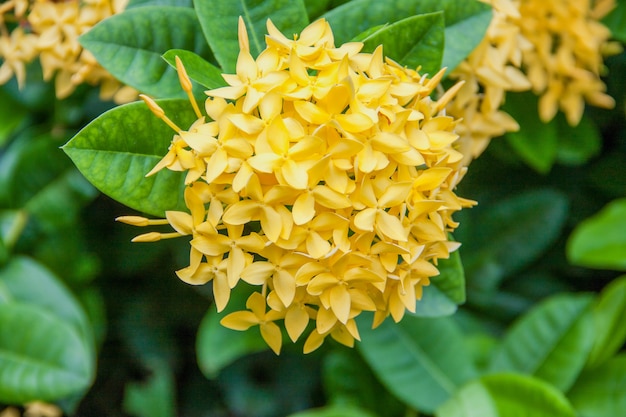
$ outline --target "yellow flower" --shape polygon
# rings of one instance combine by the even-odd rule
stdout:
[[[54,79],[57,98],[62,99],[70,95],[80,83],[101,84],[101,98],[114,100],[119,103],[135,100],[138,92],[127,86],[123,86],[99,65],[90,53],[83,50],[78,41],[78,37],[86,32],[98,22],[112,15],[123,11],[128,0],[55,1],[47,0],[36,1],[10,0],[0,5],[0,57],[5,61],[0,69],[0,84],[4,84],[14,73],[21,88],[24,84],[24,65],[39,57],[45,81]],[[10,16],[11,20],[17,20],[21,25],[10,32],[5,24],[5,16]],[[24,34],[22,27],[28,28],[28,33]]]
[[[166,219],[178,233],[149,235],[140,241],[191,234],[190,266],[176,272],[185,282],[193,284],[212,282],[217,310],[222,312],[240,279],[258,289],[248,298],[247,310],[231,313],[222,320],[224,326],[243,331],[258,324],[265,340],[277,354],[283,341],[276,321],[281,321],[293,343],[305,334],[304,352],[317,349],[328,336],[350,347],[360,338],[355,318],[365,311],[375,311],[375,325],[389,316],[399,321],[406,310],[412,312],[430,278],[438,273],[435,263],[459,247],[447,235],[458,226],[451,214],[474,203],[456,196],[454,189],[465,173],[461,156],[453,147],[458,137],[454,131],[458,120],[445,115],[445,107],[461,85],[456,85],[436,99],[432,95],[443,75],[443,70],[429,78],[385,58],[381,46],[372,53],[360,53],[360,42],[335,47],[329,23],[322,19],[305,28],[301,36],[289,41],[268,21],[267,47],[255,60],[250,53],[244,24],[239,22],[240,49],[235,75],[223,75],[229,86],[206,92],[205,110],[211,121],[206,121],[192,95],[190,99],[198,120],[186,130],[179,128],[150,98],[142,97],[152,111],[175,131],[170,150],[149,174],[165,169],[187,171],[186,201],[192,215],[168,211]],[[189,92],[191,84],[181,64],[179,74],[183,88]],[[146,218],[126,222],[143,226],[151,223]]]
[[[539,117],[545,122],[550,121],[560,109],[571,125],[577,125],[582,117],[585,102],[595,106],[609,108],[614,105],[614,100],[604,93],[605,87],[601,79],[603,53],[614,50],[616,45],[608,42],[610,31],[598,21],[614,7],[614,0],[595,1],[593,8],[590,0],[573,1],[561,0],[548,1],[538,0],[480,0],[493,6],[493,18],[482,41],[464,62],[451,74],[451,78],[467,81],[448,108],[448,113],[464,119],[459,123],[457,131],[461,138],[456,145],[464,156],[465,165],[481,154],[493,138],[519,129],[518,123],[508,114],[500,109],[506,98],[506,93],[531,90],[539,96]]]
[[[279,354],[282,346],[282,337],[280,329],[273,321],[283,318],[281,314],[274,310],[266,311],[266,302],[264,297],[258,292],[254,292],[247,300],[246,307],[251,311],[241,311],[229,314],[221,320],[221,324],[229,328],[236,330],[246,330],[255,325],[259,325],[261,334],[263,338],[276,354]]]

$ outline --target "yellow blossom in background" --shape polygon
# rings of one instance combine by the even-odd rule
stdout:
[[[131,101],[137,97],[137,92],[128,86],[124,86],[99,65],[93,56],[81,47],[77,38],[86,32],[98,22],[114,14],[122,12],[128,0],[92,0],[84,1],[74,0],[57,2],[49,0],[9,0],[0,5],[0,58],[3,62],[0,68],[0,84],[6,83],[12,76],[16,76],[20,89],[25,83],[25,65],[38,58],[41,64],[44,80],[49,81],[54,79],[56,96],[60,99],[66,98],[81,84],[100,85],[101,99],[108,100],[112,99],[119,103]]]
[[[603,55],[615,52],[616,44],[609,43],[610,31],[598,21],[615,6],[614,0],[575,0],[480,0],[493,6],[494,15],[483,40],[467,59],[449,76],[453,79],[467,81],[448,108],[449,113],[462,119],[457,128],[460,139],[457,144],[459,151],[465,155],[465,165],[481,154],[493,138],[519,129],[517,122],[508,114],[500,109],[505,100],[507,92],[532,91],[539,96],[539,118],[548,123],[561,109],[570,125],[577,125],[581,119],[585,103],[600,107],[609,108],[614,105],[614,100],[604,93],[605,86],[601,79]]]
[[[240,18],[239,33],[240,51],[235,74],[223,74],[228,86],[206,91],[205,117],[196,103],[182,63],[177,59],[179,77],[197,115],[197,121],[185,130],[177,126],[152,99],[142,96],[150,109],[176,131],[168,152],[149,174],[165,168],[186,172],[185,202],[191,213],[169,211],[162,221],[129,216],[117,220],[139,226],[168,223],[176,230],[172,233],[151,232],[138,236],[134,241],[153,241],[174,236],[190,236],[190,264],[176,273],[186,283],[199,285],[212,282],[217,311],[222,311],[229,302],[231,290],[241,281],[258,288],[248,299],[247,310],[231,313],[222,319],[223,326],[242,331],[257,325],[267,344],[278,354],[283,342],[277,322],[282,322],[292,342],[305,337],[304,352],[316,350],[328,336],[349,347],[360,338],[355,318],[365,311],[374,311],[374,326],[389,316],[399,322],[407,310],[413,312],[430,278],[438,274],[437,261],[448,257],[459,245],[448,240],[448,234],[458,226],[451,214],[475,203],[456,196],[454,189],[465,173],[462,156],[455,148],[457,119],[446,114],[445,107],[459,89],[460,83],[437,98],[430,97],[443,76],[444,69],[430,78],[384,57],[382,45],[372,53],[361,53],[362,43],[355,42],[336,47],[329,23],[321,18],[292,39],[285,38],[268,20],[267,48],[255,59],[250,53],[245,25]]]

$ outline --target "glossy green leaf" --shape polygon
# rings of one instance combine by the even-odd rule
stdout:
[[[468,290],[476,302],[483,302],[479,297],[488,297],[504,278],[519,271],[533,262],[552,245],[559,236],[568,214],[568,201],[564,195],[556,191],[537,188],[490,205],[477,207],[470,213],[470,217],[455,234],[458,241],[463,242],[460,250],[464,260],[465,272],[468,282]]]
[[[238,331],[225,328],[220,324],[220,320],[228,313],[245,309],[245,303],[250,293],[247,288],[237,286],[231,293],[231,299],[223,312],[217,313],[213,305],[203,319],[198,330],[196,349],[197,358],[200,369],[207,378],[215,378],[222,369],[239,358],[255,352],[263,351],[269,349],[261,336],[258,327],[254,327],[246,331]]]
[[[150,177],[144,177],[167,152],[174,133],[165,123],[152,114],[144,103],[139,102],[120,106],[105,113],[93,121],[62,147],[81,172],[96,188],[116,200],[136,210],[156,216],[163,216],[166,210],[186,210],[183,199],[184,177],[183,173],[164,170]],[[169,117],[183,129],[191,125],[196,119],[190,104],[185,100],[165,100],[158,102]]]
[[[471,357],[463,347],[463,339],[459,329],[450,318],[420,318],[412,316],[406,316],[397,324],[388,319],[373,331],[370,327],[370,323],[363,319],[358,320],[362,341],[356,345],[366,361],[377,376],[390,392],[411,407],[424,412],[432,412],[449,398],[464,383],[476,376]]]
[[[90,351],[74,326],[58,316],[52,314],[44,307],[16,302],[0,304],[0,402],[9,403],[23,403],[36,400],[51,401],[82,393],[91,383],[93,372],[93,361]]]
[[[444,12],[445,27],[445,42],[442,67],[447,67],[449,71],[453,70],[478,44],[482,39],[491,19],[491,10],[489,6],[473,0],[461,2],[454,0],[397,0],[393,2],[386,2],[374,0],[353,0],[328,12],[322,16],[330,22],[335,38],[335,43],[339,45],[349,41],[372,27],[393,23],[411,16],[442,11]]]
[[[203,59],[203,58],[192,52],[179,49],[173,49],[166,52],[163,57],[175,70],[176,66],[175,59],[177,55],[182,62],[189,77],[206,88],[213,89],[227,85],[221,74],[222,74],[221,70],[217,67]]]
[[[567,256],[570,262],[576,265],[592,268],[626,270],[626,197],[611,202],[596,214],[580,223],[569,237],[567,245]]]
[[[265,48],[266,20],[270,18],[275,26],[290,39],[294,33],[300,33],[308,22],[307,12],[303,0],[268,0],[264,1],[254,0],[226,1],[216,0],[195,0],[194,5],[207,41],[221,67],[228,73],[234,73],[239,50],[238,35],[238,22],[239,16],[243,17],[247,30],[252,57],[258,56]]]
[[[355,406],[328,406],[321,408],[308,410],[289,415],[288,417],[375,417],[375,415],[367,411],[361,409]]]
[[[79,38],[81,45],[92,53],[98,61],[105,69],[122,82],[142,92],[157,98],[182,97],[186,96],[180,86],[177,74],[160,56],[168,50],[176,48],[189,50],[207,58],[210,55],[194,10],[186,7],[160,6],[146,6],[131,9],[102,21]]]
[[[189,7],[193,7],[192,0],[130,0],[127,5],[125,9],[137,8],[135,7],[154,6],[166,6]]]
[[[83,334],[88,343],[93,337],[90,326],[84,311],[75,298],[62,282],[47,269],[35,261],[25,256],[13,256],[9,263],[0,269],[0,285],[5,289],[8,299],[4,302],[16,302],[32,304],[47,310],[60,319],[72,325]]]
[[[626,341],[626,309],[626,274],[611,282],[600,294],[593,308],[594,328],[594,332],[593,347],[588,360],[587,367],[595,367],[603,363],[619,351]]]
[[[364,47],[363,52],[373,52],[379,45],[383,45],[383,51],[384,55],[410,68],[422,67],[421,73],[435,74],[441,67],[444,43],[444,20],[442,12],[438,12],[413,16],[384,26],[363,39]]]
[[[580,376],[576,383],[567,394],[578,413],[579,417],[614,417],[626,415],[626,354],[621,354],[611,359],[594,369],[584,371]]]
[[[506,334],[500,347],[496,349],[489,367],[491,372],[517,372],[532,375],[545,381],[564,391],[573,384],[584,365],[592,346],[594,334],[590,311],[592,298],[587,295],[579,295],[561,294],[550,298],[538,304],[514,324]]]
[[[544,174],[548,173],[557,159],[559,140],[557,122],[544,123],[540,120],[537,112],[538,104],[538,98],[532,93],[513,93],[507,95],[506,102],[503,107],[520,125],[520,130],[516,132],[510,132],[505,135],[507,141],[520,158],[527,164],[538,172]]]
[[[160,362],[155,362],[150,367],[151,374],[146,381],[138,382],[130,382],[125,387],[123,407],[125,412],[133,416],[142,417],[172,417],[176,415],[175,408],[175,385],[174,376],[171,369],[165,364]]]
[[[449,259],[439,259],[437,267],[441,274],[431,277],[429,286],[423,287],[423,294],[422,299],[417,302],[415,313],[410,313],[417,316],[428,317],[434,317],[452,315],[457,309],[457,305],[462,304],[465,300],[465,275],[459,251],[456,251],[451,254]]]
[[[495,374],[484,376],[466,385],[460,390],[447,402],[437,410],[436,417],[520,417],[524,416],[541,417],[575,417],[576,413],[563,394],[552,386],[536,378],[518,374]]]

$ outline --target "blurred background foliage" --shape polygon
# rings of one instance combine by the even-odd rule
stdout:
[[[28,84],[20,91],[14,81],[0,87],[0,319],[3,348],[18,346],[58,371],[61,383],[41,399],[58,404],[67,414],[121,416],[238,416],[273,417],[328,405],[324,412],[300,412],[297,416],[406,416],[408,408],[443,417],[460,415],[466,397],[511,386],[531,396],[538,385],[525,379],[534,376],[552,385],[540,393],[562,415],[569,415],[569,402],[583,416],[614,417],[626,413],[624,375],[609,376],[612,370],[626,371],[624,352],[626,301],[626,241],[626,52],[606,59],[608,94],[617,100],[614,110],[587,109],[581,125],[572,129],[560,115],[547,125],[536,117],[536,98],[528,93],[510,94],[505,107],[522,125],[520,132],[496,139],[470,169],[457,193],[480,204],[455,216],[461,224],[454,237],[460,242],[467,287],[467,302],[450,318],[406,318],[398,327],[383,326],[374,333],[363,329],[363,336],[380,339],[351,350],[332,342],[310,355],[301,355],[301,345],[287,346],[279,358],[267,350],[253,352],[256,340],[223,341],[223,352],[203,353],[211,306],[210,289],[182,284],[172,272],[188,262],[188,242],[173,240],[143,245],[129,242],[136,230],[112,222],[115,217],[128,214],[128,209],[96,191],[58,148],[90,121],[115,105],[99,100],[97,91],[81,86],[71,97],[58,101],[50,84],[33,81],[41,78],[36,63],[29,67]],[[446,379],[453,375],[447,392],[442,381],[432,383],[412,365],[438,357],[428,347],[437,351]],[[411,357],[409,368],[417,373],[406,385],[385,358]],[[529,353],[550,345],[549,354],[562,357],[536,364],[514,346],[526,339]],[[619,40],[626,41],[623,4],[606,20]],[[0,398],[15,398],[10,404],[22,410],[29,399],[11,391],[10,380],[0,380]],[[339,2],[308,2],[308,12],[314,17]],[[73,342],[72,358],[54,357],[56,344]],[[510,372],[498,381],[492,372]],[[601,385],[606,379],[618,384],[611,388]],[[416,345],[426,349],[412,357]],[[594,318],[581,319],[590,308]],[[35,322],[48,331],[36,332]],[[449,342],[444,350],[435,341]]]

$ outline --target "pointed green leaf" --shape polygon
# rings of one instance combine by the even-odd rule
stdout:
[[[198,363],[201,370],[206,377],[211,379],[216,377],[222,369],[239,358],[255,352],[263,351],[269,349],[261,336],[258,327],[254,327],[246,331],[238,331],[225,328],[219,322],[226,314],[236,311],[245,310],[245,304],[250,293],[249,289],[239,285],[232,290],[230,301],[223,312],[217,313],[213,305],[201,322],[198,332],[196,350]]]
[[[626,270],[626,197],[611,202],[596,214],[580,223],[569,237],[567,245],[567,256],[570,262],[576,265],[592,268],[622,270]]]
[[[626,415],[626,354],[621,354],[604,363],[595,369],[585,371],[581,374],[576,383],[567,394],[577,411],[580,417],[614,417]]]
[[[275,26],[289,38],[295,34],[301,32],[308,22],[307,12],[302,0],[267,0],[263,1],[253,0],[225,1],[217,0],[195,0],[194,4],[198,17],[206,38],[218,62],[225,72],[234,73],[239,52],[238,33],[238,18],[242,17],[246,25],[250,47],[250,51],[253,57],[258,56],[265,48],[266,20],[270,18]]]
[[[465,302],[465,275],[459,252],[459,250],[451,254],[449,259],[439,259],[437,267],[441,274],[431,277],[429,286],[424,287],[422,299],[417,302],[415,313],[410,313],[417,316],[428,317],[434,317],[452,315],[457,309],[457,305]]]
[[[518,374],[496,374],[484,376],[466,385],[460,390],[447,402],[437,410],[436,417],[507,417],[518,416],[547,417],[574,417],[576,413],[563,394],[552,386],[536,378]]]
[[[398,0],[391,2],[386,2],[374,0],[353,0],[328,12],[322,16],[330,22],[335,36],[335,43],[339,45],[348,41],[375,26],[393,23],[411,16],[442,11],[444,12],[445,27],[445,40],[442,67],[447,67],[450,73],[481,41],[491,20],[491,9],[488,5],[473,0],[461,2],[454,0]]]
[[[624,275],[613,281],[605,288],[601,292],[593,308],[594,328],[594,332],[593,347],[587,363],[587,367],[593,368],[603,363],[620,350],[626,341],[626,309],[626,275]]]
[[[73,325],[53,314],[44,307],[16,302],[0,304],[0,402],[19,404],[37,400],[52,401],[83,393],[90,385],[93,374],[93,359],[88,347]]]
[[[365,318],[358,320],[362,341],[357,346],[366,361],[387,389],[405,403],[420,411],[431,412],[447,400],[464,383],[476,376],[476,371],[472,363],[472,359],[463,347],[463,339],[459,329],[450,318],[420,318],[412,316],[406,316],[398,323],[387,320],[373,331]]]
[[[545,381],[564,391],[572,385],[585,364],[593,342],[593,323],[589,312],[592,299],[589,295],[578,295],[562,294],[550,298],[540,303],[516,322],[505,336],[501,346],[495,350],[489,369],[493,372],[507,372],[512,371],[532,375]]]
[[[112,198],[136,210],[156,216],[163,216],[166,210],[186,210],[183,199],[184,177],[183,173],[170,171],[165,169],[150,177],[144,177],[166,153],[174,133],[165,123],[152,114],[144,103],[138,102],[117,107],[105,113],[90,123],[65,145],[63,149],[86,178],[98,189]],[[159,100],[160,105],[169,117],[183,129],[188,128],[196,119],[190,104],[185,100]]]
[[[415,69],[421,66],[420,73],[427,73],[433,75],[440,69],[443,55],[444,39],[444,20],[442,12],[438,12],[413,16],[385,26],[363,39],[364,47],[363,52],[373,52],[379,45],[383,45],[383,51],[384,55],[410,68]]]
[[[209,89],[215,89],[227,85],[221,74],[222,74],[221,70],[217,67],[203,59],[203,58],[192,52],[179,49],[173,49],[166,52],[163,57],[172,68],[176,68],[175,58],[177,55],[182,62],[189,77],[194,81]]]
[[[180,87],[177,74],[160,56],[167,51],[175,48],[189,50],[208,58],[210,53],[205,41],[194,10],[186,7],[160,6],[146,6],[131,9],[102,21],[79,38],[81,45],[92,53],[101,65],[120,81],[142,92],[157,98],[184,97],[185,93]]]

